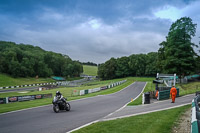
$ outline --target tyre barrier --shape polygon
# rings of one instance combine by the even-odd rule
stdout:
[[[199,107],[198,103],[200,102],[200,95],[197,95],[192,101],[192,108],[191,113],[192,111],[191,118],[191,133],[200,133],[200,114]]]
[[[142,104],[150,104],[150,92],[145,92],[144,94],[143,92],[142,99]]]
[[[111,84],[110,85],[97,88],[84,90],[80,90],[80,91],[79,95],[83,95],[96,92],[107,89],[120,85],[127,81],[128,80],[124,80],[122,81],[121,81]],[[77,89],[76,91],[78,91]],[[74,91],[74,90],[73,89],[73,91]]]
[[[52,96],[51,92],[50,94],[43,94],[31,95],[19,96],[15,96],[3,98],[0,98],[0,104],[5,104],[14,102],[18,102],[27,101],[41,99],[47,98],[51,98]]]

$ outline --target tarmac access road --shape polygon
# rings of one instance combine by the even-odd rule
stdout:
[[[0,132],[3,133],[17,132],[24,133],[64,133],[72,130],[81,126],[100,119],[117,110],[121,108],[133,99],[137,97],[142,91],[146,84],[145,82],[135,82],[126,88],[116,93],[111,94],[107,95],[101,95],[89,98],[72,101],[70,102],[71,106],[71,110],[68,112],[64,111],[59,113],[54,113],[53,108],[52,110],[52,105],[37,108],[2,114],[0,114]],[[9,105],[12,106],[12,104]]]
[[[191,94],[187,95],[179,97],[176,98],[175,103],[171,103],[171,99],[158,101],[154,101],[153,103],[149,104],[140,105],[136,106],[127,106],[121,110],[115,112],[108,116],[107,116],[100,120],[101,121],[113,120],[119,118],[123,118],[133,116],[144,114],[150,113],[153,112],[165,110],[175,108],[186,105],[192,104],[192,100],[195,98],[195,94]]]

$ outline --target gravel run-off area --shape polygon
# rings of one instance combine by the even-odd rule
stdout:
[[[181,115],[177,122],[176,121],[175,125],[172,130],[172,133],[190,133],[191,131],[191,108],[189,109]]]

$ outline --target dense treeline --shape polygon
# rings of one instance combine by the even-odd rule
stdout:
[[[97,64],[92,62],[82,62],[83,65],[88,65],[93,66],[97,66]]]
[[[79,76],[79,74],[83,72],[83,68],[80,62],[76,61],[73,61],[69,56],[56,53],[47,51],[45,51],[39,47],[35,47],[31,45],[19,44],[15,44],[14,42],[10,42],[0,41],[0,72],[2,73],[6,73],[15,77],[33,77],[37,75],[41,77],[46,77],[54,75],[56,76],[71,77],[75,76]]]
[[[116,58],[112,58],[104,63],[99,65],[98,74],[100,78],[105,79],[110,79],[129,76],[155,76],[157,72],[160,73],[172,74],[175,73],[180,77],[191,74],[200,72],[200,58],[194,50],[194,47],[199,47],[190,41],[195,35],[197,25],[193,23],[191,18],[187,17],[184,17],[179,19],[171,25],[166,41],[161,42],[158,52],[153,52],[146,54],[134,54],[128,57],[123,57],[115,59]]]
[[[152,53],[144,54],[134,54],[128,57],[123,57],[115,59],[116,58],[112,58],[104,63],[99,65],[98,72],[98,76],[103,79],[110,79],[123,77],[132,76],[155,76],[157,69],[156,68],[158,55],[157,52],[150,52]]]

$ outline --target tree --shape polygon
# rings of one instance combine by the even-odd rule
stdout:
[[[157,72],[157,66],[156,66],[158,54],[157,52],[150,52],[152,53],[144,54],[134,54],[128,57],[124,57],[118,58],[116,59],[112,58],[104,63],[99,65],[98,68],[98,76],[103,79],[107,79],[120,78],[130,76],[155,76]]]
[[[132,55],[128,58],[130,58],[129,65],[131,72],[132,70],[131,75],[134,76],[145,76],[146,66],[146,55],[144,54],[133,55],[135,54]]]
[[[197,57],[195,62],[197,63],[196,67],[196,71],[194,72],[199,73],[200,73],[200,56]]]
[[[197,61],[195,61],[196,63],[196,71],[194,72],[199,73],[200,73],[200,57],[199,54],[195,60]],[[199,44],[200,46],[200,41]],[[200,37],[199,36],[199,38],[200,38]],[[199,51],[200,53],[200,50]]]
[[[165,56],[165,48],[167,44],[167,43],[168,42],[164,41],[158,45],[160,46],[160,47],[158,51],[158,54],[156,66],[158,70],[158,72],[160,72],[164,71],[165,59],[166,59]]]
[[[145,72],[145,76],[155,76],[158,71],[157,67],[158,53],[156,52],[150,52],[152,53],[148,53],[146,56],[146,63]]]
[[[130,75],[130,71],[128,63],[129,62],[129,58],[127,57],[120,57],[122,58],[118,58],[116,61],[117,65],[115,73],[116,77],[125,77]]]
[[[192,37],[196,36],[195,35],[196,29],[196,24],[193,24],[192,19],[188,17],[184,17],[179,19],[171,25],[170,30],[167,37],[167,41],[160,44],[161,47],[158,52],[159,54],[159,58],[163,60],[160,67],[164,73],[176,73],[180,76],[183,75],[187,75],[193,72],[195,68],[195,56],[198,55],[194,52],[193,47],[196,46],[195,44],[191,42]]]
[[[115,76],[117,66],[116,59],[115,58],[111,58],[111,59],[107,61],[103,64],[99,65],[99,67],[98,74],[100,78],[105,79],[111,79],[116,78],[116,74]]]
[[[103,64],[99,64],[98,67],[98,72],[97,72],[99,77],[102,79],[106,79],[105,78],[104,74],[105,76],[105,70],[104,72],[105,68],[105,63],[101,63]]]

